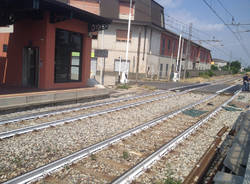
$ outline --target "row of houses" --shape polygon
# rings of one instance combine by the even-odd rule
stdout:
[[[30,0],[23,3],[17,0],[3,0],[0,5],[1,14],[0,17],[0,26],[8,26],[13,25],[8,29],[13,29],[13,33],[0,33],[0,46],[2,46],[0,53],[0,83],[8,85],[46,89],[61,88],[83,87],[87,85],[87,81],[89,77],[94,77],[101,81],[100,71],[105,70],[104,85],[114,84],[117,80],[119,71],[129,70],[129,78],[133,78],[138,71],[140,77],[153,77],[171,79],[176,67],[176,59],[178,50],[179,36],[165,28],[165,23],[164,8],[159,4],[153,0],[133,0],[132,7],[132,18],[129,45],[128,63],[125,62],[125,55],[128,26],[129,6],[129,0]],[[187,57],[187,48],[188,42],[185,38],[182,57],[182,68],[186,67],[189,70],[204,70],[210,68],[211,59],[211,55],[209,50],[191,41],[190,52],[190,57]],[[95,56],[94,51],[97,49],[104,49],[108,50],[108,57],[104,59]]]
[[[138,70],[140,77],[151,77],[171,79],[175,70],[179,40],[179,36],[165,28],[165,21],[164,8],[154,0],[132,0],[132,21],[130,34],[129,47],[128,62],[126,67],[125,55],[127,38],[129,9],[129,0],[107,0],[103,1],[99,0],[70,0],[66,2],[71,5],[104,17],[110,18],[112,22],[104,33],[99,32],[92,36],[92,53],[96,49],[106,49],[109,51],[108,58],[105,59],[105,64],[102,63],[102,58],[95,58],[94,55],[91,59],[91,71],[92,77],[97,76],[96,79],[100,81],[99,72],[104,67],[105,73],[104,84],[114,84],[117,80],[119,71],[125,71],[127,66],[129,69],[129,78],[133,78]],[[198,44],[191,42],[190,51],[190,57],[188,57],[188,40],[185,38],[182,57],[182,69],[186,68],[188,70],[205,70],[210,69],[211,57],[210,50],[207,49]]]

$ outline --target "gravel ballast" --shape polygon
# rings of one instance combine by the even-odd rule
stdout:
[[[1,146],[0,149],[0,157],[2,158],[0,161],[0,182],[2,182],[28,171],[70,154],[85,147],[103,140],[116,134],[122,132],[168,112],[180,108],[185,105],[192,103],[208,96],[209,95],[194,94],[191,93],[171,98],[137,107],[92,118],[87,119],[65,125],[47,129],[37,132],[29,133],[0,141]]]
[[[171,176],[176,180],[183,181],[188,175],[199,160],[215,139],[218,132],[225,126],[231,127],[228,130],[229,132],[238,117],[242,111],[229,112],[231,111],[221,110],[215,117],[210,120],[193,135],[189,138],[176,147],[174,151],[171,152],[165,156],[159,161],[149,169],[149,171],[140,176],[135,182],[142,183],[164,183],[164,180],[167,179],[166,175],[173,173]],[[250,94],[246,94],[244,100],[240,98],[236,97],[236,99],[231,103],[236,103],[240,101],[249,102],[250,98]],[[222,142],[225,138],[227,133],[222,137]]]
[[[63,182],[72,183],[77,180],[77,183],[86,183],[92,181],[89,183],[109,183],[118,176],[150,154],[167,142],[179,134],[194,123],[199,120],[200,117],[193,117],[182,114],[180,114],[175,117],[146,130],[140,133],[125,139],[122,141],[110,147],[96,153],[94,157],[87,158],[80,161],[72,166],[66,167],[62,171],[40,181],[37,183],[60,183],[63,178]],[[194,109],[205,110],[211,110],[215,108],[224,101],[230,97],[222,97],[220,96],[200,105]],[[129,154],[128,159],[124,159],[124,153]],[[213,106],[207,104],[214,104]],[[95,180],[93,181],[93,177]]]

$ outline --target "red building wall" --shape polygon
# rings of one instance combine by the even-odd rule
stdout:
[[[14,33],[10,37],[8,52],[8,63],[6,83],[10,85],[22,86],[22,70],[23,48],[28,46],[37,47],[39,48],[40,52],[39,85],[38,87],[42,89],[67,88],[85,87],[90,74],[90,62],[91,44],[91,40],[88,36],[88,24],[84,22],[77,20],[72,19],[57,23],[53,24],[49,23],[49,13],[46,13],[43,20],[25,20],[18,22],[14,25]],[[83,36],[82,59],[82,71],[81,82],[54,83],[54,69],[55,47],[55,36],[56,28],[60,28],[69,31],[81,33]]]
[[[161,37],[160,53],[160,55],[172,57],[171,56],[173,52],[173,56],[175,57],[177,56],[178,48],[178,40],[173,36],[168,35],[164,34],[162,34]],[[163,49],[163,43],[165,45],[164,52]],[[175,43],[175,48],[173,48],[173,44]],[[170,46],[169,44],[170,42]]]

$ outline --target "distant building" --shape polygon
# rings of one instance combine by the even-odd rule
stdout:
[[[171,78],[176,67],[176,61],[178,46],[179,35],[176,34],[166,29],[165,24],[164,8],[159,4],[153,0],[133,0],[132,9],[132,19],[130,37],[128,62],[129,74],[129,78],[134,78],[137,69],[140,77],[153,77],[170,79]],[[119,71],[126,71],[125,58],[129,11],[129,0],[107,0],[103,1],[97,0],[69,0],[68,3],[73,6],[112,19],[112,23],[107,30],[105,30],[102,38],[102,32],[92,35],[92,52],[96,49],[107,49],[109,52],[108,58],[105,59],[105,63],[104,65],[101,58],[96,58],[92,54],[91,65],[91,70],[92,76],[99,80],[100,71],[105,64],[105,77],[104,84],[114,84],[117,80]],[[210,69],[211,57],[209,50],[195,43],[191,43],[191,48],[190,59],[185,65],[184,60],[187,61],[187,41],[186,39],[183,50],[182,69],[186,66],[190,70],[203,70]]]
[[[218,68],[220,71],[222,67],[227,66],[229,62],[221,59],[214,58],[211,64],[218,67]]]

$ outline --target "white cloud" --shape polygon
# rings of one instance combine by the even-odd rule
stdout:
[[[175,19],[179,20],[184,23],[186,24],[193,23],[193,26],[198,29],[202,31],[210,31],[208,32],[215,31],[221,31],[225,28],[223,24],[215,24],[207,23],[204,21],[202,21],[195,17],[189,12],[184,10],[174,10],[170,15],[170,16],[175,18]]]

